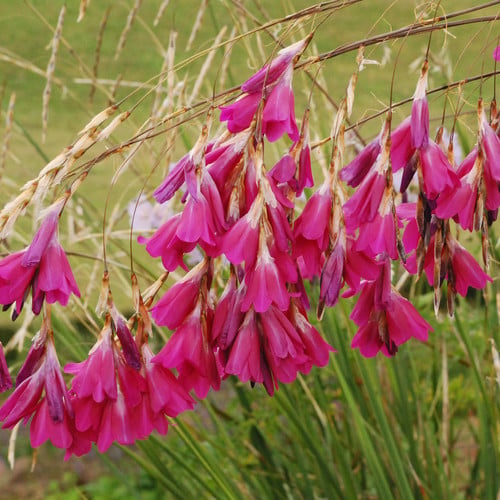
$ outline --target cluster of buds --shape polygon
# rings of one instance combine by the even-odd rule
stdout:
[[[297,126],[292,81],[294,66],[310,41],[309,37],[286,48],[241,86],[242,94],[234,103],[222,107],[220,117],[227,129],[210,139],[211,112],[194,147],[172,167],[153,195],[161,205],[179,195],[183,208],[148,237],[138,238],[152,257],[160,257],[166,273],[182,269],[187,272],[153,306],[153,293],[144,301],[134,275],[132,281],[135,314],[127,321],[116,309],[105,273],[100,303],[105,322],[96,343],[83,362],[66,364],[64,372],[73,376],[68,390],[62,376],[50,323],[50,303],[67,304],[70,294],[80,294],[57,234],[57,224],[66,200],[56,203],[48,212],[29,247],[0,260],[0,303],[18,317],[31,290],[33,314],[44,312],[43,324],[17,377],[15,390],[0,409],[0,419],[6,429],[29,421],[33,447],[49,440],[72,456],[87,453],[94,442],[102,453],[114,442],[127,445],[154,432],[167,433],[168,418],[194,407],[192,392],[201,399],[232,375],[252,384],[261,384],[271,396],[281,383],[291,383],[299,374],[326,365],[333,350],[308,319],[309,301],[304,280],[320,280],[318,317],[344,297],[360,295],[350,317],[359,328],[351,343],[365,356],[394,356],[401,345],[413,337],[424,342],[432,328],[392,284],[393,262],[401,260],[408,272],[419,275],[424,272],[435,293],[435,307],[438,312],[442,283],[447,280],[448,308],[452,314],[456,292],[465,296],[469,287],[482,289],[491,279],[451,233],[450,218],[466,229],[482,231],[486,265],[488,230],[500,207],[500,145],[496,108],[489,123],[480,100],[478,144],[459,166],[454,165],[452,148],[443,146],[441,129],[435,142],[429,138],[429,112],[426,94],[428,66],[425,62],[415,93],[411,115],[392,130],[392,113],[388,115],[377,138],[343,169],[343,126],[337,127],[330,168],[318,189],[311,194],[297,217],[304,189],[313,187],[308,109]],[[286,134],[293,144],[272,168],[265,167],[265,145],[280,139]],[[173,332],[164,347],[155,355],[148,344],[153,322]],[[13,384],[0,349],[0,390],[8,390]],[[417,203],[408,203],[408,191],[416,177]],[[190,270],[185,257],[196,251],[202,256]],[[350,196],[342,181],[356,189]]]

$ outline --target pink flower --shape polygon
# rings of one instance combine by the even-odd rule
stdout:
[[[261,344],[261,338],[256,323],[254,310],[250,309],[245,315],[244,319],[230,348],[228,357],[224,369],[225,373],[236,375],[243,382],[263,383],[267,382],[267,386],[273,387],[270,373],[263,355],[263,348]]]
[[[288,276],[279,268],[274,259],[270,254],[266,245],[261,245],[255,266],[253,269],[246,269],[245,282],[247,289],[241,304],[241,310],[246,313],[252,304],[256,312],[265,312],[273,302],[282,310],[288,309],[290,297],[287,287],[287,281],[295,281],[297,276]]]
[[[162,350],[152,359],[152,363],[158,363],[164,367],[177,369],[179,375],[178,380],[186,390],[194,389],[197,396],[201,399],[205,398],[211,386],[214,390],[219,390],[221,380],[216,358],[211,346],[210,331],[206,311],[202,312],[204,306],[200,299],[193,309],[184,320],[182,324],[177,327],[172,336]]]
[[[177,230],[179,226],[181,218],[181,214],[177,214],[162,225],[149,239],[142,236],[137,237],[140,244],[146,244],[146,249],[152,257],[161,257],[163,266],[170,272],[174,271],[180,266],[187,271],[187,267],[183,260],[184,254],[192,251],[196,246],[196,242],[186,242],[181,240],[177,235]]]
[[[293,68],[290,66],[283,76],[274,87],[265,102],[262,119],[262,132],[270,142],[276,141],[286,132],[292,141],[296,142],[299,138],[299,132],[296,122],[294,104],[294,96],[291,84],[293,72]]]
[[[72,292],[79,297],[80,293],[64,251],[60,245],[57,236],[57,226],[60,209],[60,206],[47,215],[35,235],[31,244],[26,249],[8,256],[0,261],[0,301],[6,308],[15,302],[16,304],[13,314],[14,319],[19,315],[31,287],[32,290],[32,310],[36,315],[40,312],[44,299],[49,303],[57,302],[66,305]]]
[[[440,147],[433,141],[429,141],[428,145],[420,150],[420,157],[423,181],[423,189],[424,193],[429,200],[435,200],[441,194],[449,190],[453,190],[460,187],[460,180],[448,161],[446,155],[442,152]]]
[[[171,371],[165,368],[160,364],[152,362],[154,355],[147,343],[142,346],[142,352],[144,364],[144,374],[147,384],[147,392],[149,396],[149,403],[153,414],[163,414],[174,417],[187,410],[191,410],[194,406],[195,402],[192,398],[176,378]]]
[[[390,152],[392,168],[393,172],[396,172],[407,165],[416,150],[412,145],[411,122],[411,117],[407,117],[391,134],[391,147]]]
[[[237,288],[237,282],[235,274],[231,268],[231,274],[227,283],[225,289],[216,306],[212,326],[212,340],[215,346],[222,350],[226,350],[231,345],[242,322],[244,314],[241,310],[241,304],[243,297],[244,287]]]
[[[176,329],[181,325],[197,303],[200,292],[202,280],[207,274],[209,270],[208,260],[204,260],[196,266],[187,274],[170,288],[151,310],[151,315],[159,326],[166,326],[172,330]]]
[[[249,93],[262,93],[263,85],[270,86],[280,79],[283,75],[293,64],[295,59],[297,59],[307,46],[310,40],[310,36],[304,39],[280,50],[276,58],[272,61],[270,65],[267,65],[262,68],[245,82],[241,87],[242,91]]]
[[[375,171],[364,180],[358,189],[343,206],[346,227],[349,232],[367,222],[373,221],[377,214],[386,189],[386,175]]]
[[[350,317],[360,327],[354,337],[351,344],[352,348],[359,348],[362,355],[366,357],[373,357],[380,351],[387,356],[392,356],[396,354],[399,346],[414,337],[421,341],[427,341],[428,331],[432,331],[432,327],[422,318],[412,304],[398,293],[390,284],[390,266],[387,261],[375,282],[365,282],[362,286],[360,295]]]
[[[227,121],[227,128],[232,134],[241,132],[249,127],[258,109],[262,96],[260,93],[254,93],[252,94],[246,94],[233,103],[223,107],[221,109],[220,121]]]
[[[390,198],[386,203],[387,207],[382,213],[379,211],[372,221],[363,223],[359,229],[359,234],[355,246],[357,251],[366,253],[369,257],[374,258],[379,255],[386,255],[396,261],[398,257],[396,230],[394,216],[391,209],[392,201]],[[391,198],[391,194],[389,193],[385,196]]]
[[[36,351],[35,355],[28,354],[29,369],[21,370],[24,374],[14,391],[0,409],[0,419],[4,422],[2,427],[12,429],[20,420],[26,424],[32,416],[30,428],[30,435],[32,447],[38,447],[49,439],[55,447],[66,448],[72,444],[72,420],[74,415],[65,383],[62,376],[53,341],[52,333],[45,323],[33,343],[32,350]]]
[[[220,121],[227,121],[228,130],[232,133],[238,133],[248,128],[252,122],[263,97],[265,101],[262,116],[262,133],[272,142],[277,140],[286,132],[293,141],[297,140],[299,135],[295,119],[294,102],[293,92],[291,88],[291,83],[293,72],[293,64],[303,51],[309,42],[309,37],[280,51],[278,55],[269,66],[265,66],[243,84],[241,88],[245,94],[232,104],[221,107]]]
[[[72,392],[78,395],[79,399],[90,398],[97,403],[101,403],[109,399],[116,399],[118,392],[115,373],[114,352],[111,323],[111,319],[108,315],[104,327],[101,331],[98,340],[89,353],[88,357],[85,361],[78,363],[68,363],[64,368],[65,373],[69,373],[74,375],[71,385]]]
[[[252,205],[246,215],[238,220],[227,232],[223,237],[221,246],[223,252],[231,263],[238,264],[244,262],[249,266],[253,265],[256,258],[259,241],[260,227],[260,220],[262,215],[263,205],[263,201],[262,196],[257,196],[253,202]]]
[[[493,57],[496,61],[500,61],[500,46],[498,46],[494,49],[493,53]]]
[[[380,152],[380,139],[378,137],[365,147],[361,151],[351,162],[340,171],[339,176],[341,180],[342,180],[352,187],[357,187],[366,177],[375,163],[376,159]]]

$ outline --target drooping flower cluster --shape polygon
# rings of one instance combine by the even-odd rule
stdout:
[[[442,129],[434,142],[429,136],[429,106],[426,98],[428,63],[423,64],[410,115],[393,129],[390,111],[378,135],[343,169],[343,126],[335,128],[330,166],[320,187],[302,204],[304,189],[313,187],[308,109],[297,126],[292,81],[295,63],[309,44],[309,37],[286,48],[241,86],[242,95],[235,101],[220,108],[220,120],[227,128],[211,139],[212,109],[194,147],[175,164],[153,195],[160,205],[180,198],[182,209],[165,221],[149,238],[138,237],[151,257],[160,257],[166,272],[161,281],[180,268],[186,272],[152,305],[159,285],[144,304],[134,275],[132,281],[135,314],[127,321],[114,306],[106,273],[100,302],[105,322],[96,342],[83,362],[66,364],[64,372],[72,377],[68,390],[56,355],[48,303],[66,305],[71,294],[80,294],[57,234],[57,224],[65,202],[56,203],[42,222],[29,247],[0,260],[0,302],[6,308],[13,306],[13,318],[18,317],[31,290],[33,313],[44,311],[42,327],[16,380],[16,388],[0,409],[4,428],[29,423],[33,447],[49,440],[69,456],[87,453],[94,442],[101,453],[114,443],[130,444],[154,432],[167,433],[168,419],[195,407],[191,391],[201,400],[231,375],[251,384],[261,384],[271,396],[279,386],[328,363],[332,348],[308,319],[310,304],[304,280],[319,281],[318,317],[344,297],[359,295],[350,317],[359,328],[350,345],[364,356],[395,356],[400,346],[412,338],[425,342],[432,327],[391,283],[395,262],[400,259],[409,273],[425,275],[435,294],[434,306],[438,313],[443,281],[447,282],[448,310],[452,313],[456,293],[465,297],[469,287],[482,289],[491,279],[452,234],[449,219],[453,219],[465,229],[482,231],[485,262],[487,254],[488,226],[495,219],[500,205],[500,144],[497,121],[488,122],[481,100],[478,107],[478,144],[457,168],[451,150],[443,145]],[[265,146],[286,136],[293,142],[271,169],[265,165]],[[152,322],[171,331],[170,339],[156,355],[149,346]],[[0,392],[13,386],[0,349]],[[201,257],[191,269],[185,257],[197,251]],[[407,202],[416,191],[417,203]]]

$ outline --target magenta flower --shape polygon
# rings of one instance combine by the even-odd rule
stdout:
[[[310,279],[321,274],[322,263],[322,256],[328,247],[330,236],[330,231],[329,222],[331,217],[333,201],[329,183],[325,182],[311,197],[307,202],[302,212],[295,222],[294,227],[294,241],[293,254],[294,258],[298,260],[302,276],[307,279]]]
[[[167,415],[171,417],[175,417],[186,410],[191,410],[194,406],[195,402],[193,399],[179,382],[170,370],[165,369],[161,364],[152,362],[154,355],[148,345],[144,344],[142,347],[142,351],[144,366],[144,377],[147,383],[147,393],[149,396],[149,404],[153,414]]]
[[[227,128],[233,134],[241,132],[248,128],[252,122],[259,106],[262,96],[260,93],[254,93],[250,94],[245,94],[233,103],[221,108],[220,121],[227,121]]]
[[[360,295],[350,317],[359,327],[358,331],[352,341],[351,347],[360,349],[361,354],[366,357],[373,357],[380,351],[387,356],[392,356],[396,354],[399,346],[414,337],[421,341],[427,341],[428,331],[432,331],[432,327],[423,319],[412,304],[391,287],[390,278],[390,261],[386,261],[376,281],[372,282],[365,282],[362,286]]]
[[[271,143],[277,140],[286,132],[292,141],[296,142],[299,138],[299,131],[296,123],[294,101],[294,96],[291,84],[294,69],[290,66],[282,77],[272,90],[265,102],[262,119],[262,132]]]
[[[265,312],[273,302],[282,310],[288,309],[290,297],[287,287],[287,282],[294,282],[297,278],[296,274],[294,275],[285,274],[284,270],[279,267],[270,253],[266,243],[260,246],[255,267],[250,269],[246,269],[245,282],[247,289],[241,304],[241,310],[246,313],[252,305],[256,312]]]
[[[380,144],[380,140],[378,137],[365,147],[361,151],[351,162],[340,171],[339,178],[352,187],[357,187],[367,176],[374,164],[380,152],[381,147]]]
[[[26,361],[21,370],[23,374],[16,388],[0,409],[0,419],[3,423],[3,428],[11,429],[21,420],[25,425],[33,416],[30,427],[31,446],[38,447],[49,439],[55,447],[64,448],[71,446],[73,440],[72,431],[73,408],[62,376],[53,341],[52,333],[45,324],[35,338],[31,349]]]
[[[310,41],[310,36],[304,39],[280,50],[276,58],[272,61],[270,65],[266,65],[246,81],[241,87],[242,91],[249,93],[262,93],[263,87],[271,85],[278,81],[291,66],[293,67],[294,60],[298,58],[305,49]]]
[[[298,372],[308,373],[313,365],[323,366],[328,362],[329,352],[334,350],[320,336],[318,332],[311,326],[301,308],[295,304],[290,307],[289,316],[272,305],[264,313],[256,313],[252,307],[246,314],[234,338],[234,342],[226,350],[224,354],[226,361],[224,368],[224,373],[236,375],[242,382],[262,383],[269,395],[272,395],[279,382],[288,383],[294,381]]]
[[[424,193],[429,200],[435,200],[441,194],[447,191],[456,189],[460,187],[460,180],[450,164],[446,156],[438,145],[433,141],[429,140],[428,145],[420,150],[420,159],[422,171],[423,183],[423,189]]]
[[[97,403],[101,403],[108,399],[116,399],[118,391],[115,373],[114,356],[114,350],[111,325],[111,318],[107,316],[105,326],[101,331],[97,341],[90,351],[88,357],[85,361],[78,363],[67,363],[64,368],[65,373],[69,373],[74,375],[71,384],[72,392],[80,398],[90,398]]]
[[[232,104],[221,107],[220,121],[227,121],[228,130],[232,133],[237,133],[249,128],[259,108],[262,98],[264,102],[261,120],[262,132],[272,142],[278,140],[286,131],[293,142],[298,140],[299,134],[295,119],[294,98],[291,83],[294,64],[309,42],[309,37],[280,51],[278,55],[269,65],[264,67],[244,83],[241,88],[245,94]]]
[[[194,389],[198,398],[203,399],[208,393],[211,387],[215,390],[219,390],[221,379],[216,358],[211,346],[210,332],[206,310],[202,319],[202,310],[204,306],[199,299],[192,311],[187,315],[182,324],[177,327],[172,336],[160,352],[152,359],[152,363],[157,363],[166,368],[178,370],[178,380],[187,391]]]
[[[167,291],[151,310],[151,315],[159,326],[166,326],[173,331],[180,326],[188,315],[194,308],[198,300],[202,280],[206,275],[209,270],[208,260],[206,259],[196,266],[187,274]]]
[[[259,242],[260,224],[263,208],[263,201],[262,196],[258,195],[253,202],[247,214],[238,220],[225,234],[222,239],[222,251],[231,263],[236,264],[240,264],[244,262],[249,266],[254,264],[257,254],[257,250]]]
[[[411,117],[407,117],[391,134],[391,147],[390,152],[392,168],[393,172],[396,172],[405,167],[415,153],[415,149],[412,145],[411,122]]]
[[[351,232],[365,223],[373,221],[377,215],[386,190],[386,177],[385,173],[381,173],[374,171],[366,177],[358,189],[343,206],[346,229]]]
[[[494,49],[493,53],[493,57],[496,61],[500,61],[500,46],[498,46]]]
[[[49,303],[58,302],[62,305],[66,305],[72,292],[79,297],[80,293],[64,251],[59,243],[57,235],[57,228],[60,206],[46,216],[34,237],[32,242],[26,249],[8,256],[0,261],[0,303],[6,308],[15,303],[13,314],[14,320],[20,313],[31,287],[32,293],[32,309],[35,314],[39,314],[45,299]]]
[[[146,249],[152,257],[161,257],[164,268],[171,272],[176,270],[180,266],[187,271],[187,267],[183,260],[184,254],[191,252],[196,246],[196,242],[186,242],[181,240],[177,235],[177,230],[179,226],[181,218],[181,214],[177,214],[164,223],[149,239],[142,236],[138,236],[138,242],[146,245]]]

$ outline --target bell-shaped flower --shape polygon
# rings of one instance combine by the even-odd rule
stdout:
[[[201,312],[206,306],[200,298],[192,310],[175,330],[172,336],[160,352],[152,359],[152,363],[157,363],[168,369],[176,368],[178,372],[178,380],[186,390],[194,390],[198,398],[203,399],[207,394],[211,387],[215,390],[219,390],[221,379],[219,369],[215,355],[211,345],[209,318],[207,318],[207,311]]]
[[[350,317],[359,327],[358,331],[352,340],[351,347],[360,349],[361,354],[366,357],[373,357],[380,351],[387,356],[392,356],[396,354],[399,346],[413,337],[421,341],[427,341],[428,333],[433,328],[423,319],[413,305],[392,287],[390,281],[390,264],[387,260],[381,270],[379,277],[374,282],[366,282],[362,285],[360,295]]]
[[[35,338],[31,349],[36,351],[36,355],[28,355],[27,362],[29,366],[23,370],[23,376],[14,391],[0,408],[0,419],[3,423],[3,427],[10,429],[23,420],[25,425],[33,416],[30,426],[30,435],[32,447],[38,447],[49,439],[55,447],[66,448],[70,446],[73,440],[72,433],[72,421],[74,414],[65,383],[62,376],[53,340],[53,335],[44,320],[41,330]]]
[[[80,293],[65,253],[59,243],[57,235],[57,226],[61,207],[59,203],[44,219],[31,244],[25,249],[10,255],[0,261],[0,303],[6,308],[15,302],[14,319],[19,315],[31,287],[32,290],[32,309],[35,314],[40,313],[44,300],[50,303],[58,302],[62,305],[66,305],[72,292],[79,297]]]

